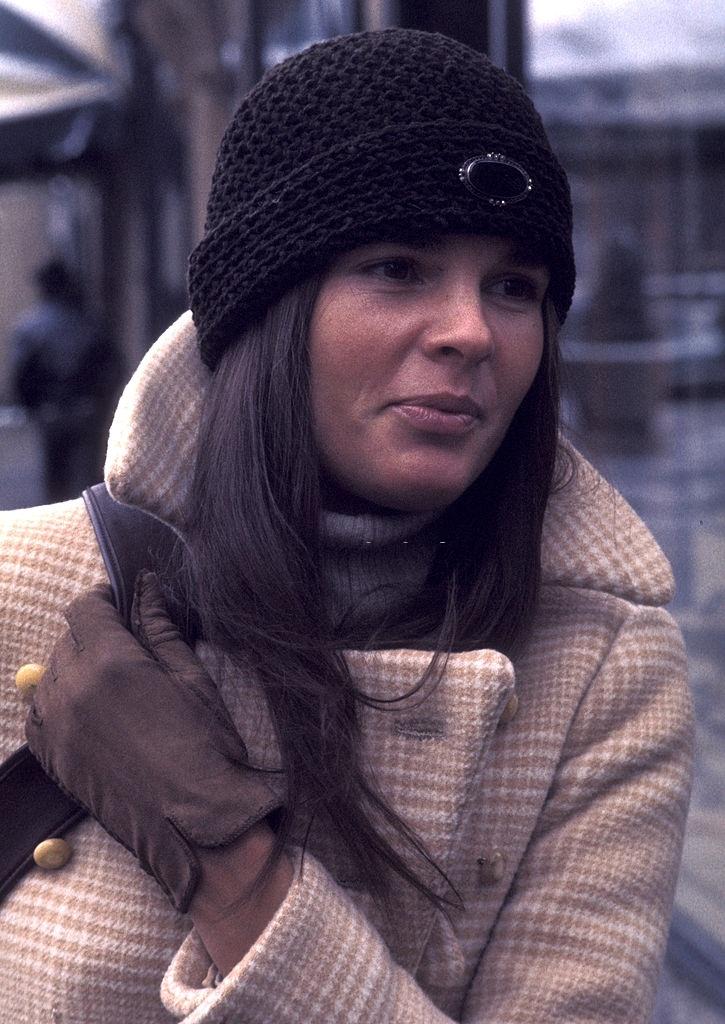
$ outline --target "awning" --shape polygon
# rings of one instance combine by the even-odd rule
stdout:
[[[89,0],[0,0],[0,169],[4,171],[41,164],[57,164],[80,157],[92,143],[102,145],[112,134],[113,112],[120,98],[120,69],[111,49],[110,40],[96,8]]]

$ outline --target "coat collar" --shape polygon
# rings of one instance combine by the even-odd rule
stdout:
[[[211,376],[198,357],[196,335],[190,313],[186,313],[167,330],[145,356],[123,393],[111,428],[105,476],[111,494],[121,502],[141,507],[183,532],[203,396]],[[627,503],[575,449],[569,447],[575,472],[571,481],[549,500],[542,541],[543,583],[598,590],[648,605],[660,605],[672,599],[673,583],[670,566],[649,531]]]

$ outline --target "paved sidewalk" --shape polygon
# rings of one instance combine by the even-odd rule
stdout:
[[[33,506],[43,502],[42,472],[39,442],[34,428],[26,419],[22,413],[11,408],[0,406],[0,510]]]

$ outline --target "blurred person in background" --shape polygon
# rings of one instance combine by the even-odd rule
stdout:
[[[38,1024],[52,1020],[152,1024],[173,1018],[191,1024],[444,1024],[647,1024],[665,947],[690,788],[692,725],[681,637],[665,607],[673,588],[670,568],[646,526],[558,432],[558,330],[571,304],[575,277],[569,185],[532,103],[517,82],[475,50],[439,35],[400,29],[331,39],[281,63],[246,96],[223,139],[211,190],[206,232],[189,265],[191,309],[150,350],[123,396],[111,432],[105,479],[113,498],[150,514],[176,531],[180,563],[138,576],[129,629],[117,613],[83,502],[0,517],[2,741],[8,752],[25,737],[48,773],[91,814],[67,836],[72,855],[55,874],[31,869],[0,908],[0,1018]],[[48,664],[27,714],[10,683],[22,662]]]
[[[40,266],[35,276],[39,299],[18,321],[11,335],[11,383],[16,401],[25,409],[37,427],[43,448],[44,482],[47,502],[56,502],[79,496],[83,488],[101,479],[112,401],[118,394],[122,370],[120,356],[101,325],[84,307],[80,283],[64,261],[54,259]]]

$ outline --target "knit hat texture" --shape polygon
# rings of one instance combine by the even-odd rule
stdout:
[[[189,293],[203,361],[213,369],[225,348],[292,285],[322,268],[339,252],[371,241],[402,240],[449,232],[494,234],[522,241],[547,263],[551,273],[550,294],[562,321],[570,305],[575,281],[569,187],[565,173],[551,150],[540,118],[519,83],[477,51],[445,36],[408,29],[390,29],[335,38],[315,45],[272,68],[242,102],[222,140],[210,193],[204,237],[190,257]],[[532,188],[521,201],[496,206],[464,185],[458,173],[467,159],[493,153],[515,161],[529,174]]]

